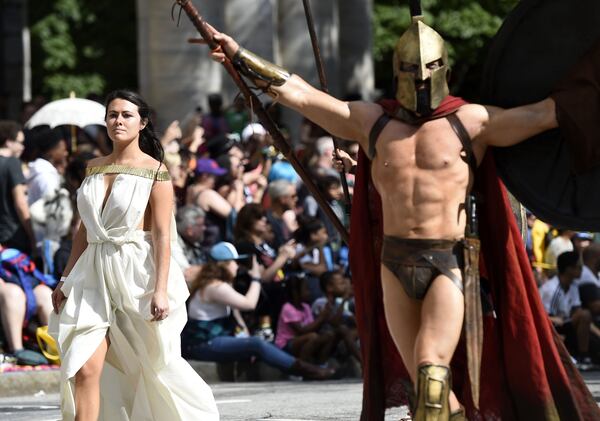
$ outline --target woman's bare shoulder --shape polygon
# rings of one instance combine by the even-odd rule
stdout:
[[[92,158],[87,162],[87,166],[88,168],[101,166],[109,164],[108,163],[107,158],[106,156],[102,156],[100,157]]]

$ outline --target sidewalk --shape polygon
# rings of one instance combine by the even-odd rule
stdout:
[[[8,371],[0,373],[0,396],[5,397],[34,395],[42,392],[46,394],[59,393],[60,370],[55,366],[47,366],[42,369],[26,368],[19,371]],[[288,378],[283,373],[261,362],[230,364],[220,364],[198,361],[187,361],[207,383],[212,384],[224,381],[278,381]]]

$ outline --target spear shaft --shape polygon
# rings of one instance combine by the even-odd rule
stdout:
[[[323,195],[297,158],[293,153],[292,149],[281,133],[272,119],[268,114],[260,101],[257,97],[250,89],[231,62],[231,57],[227,57],[227,59],[222,63],[226,70],[251,106],[262,124],[271,135],[273,139],[274,144],[287,159],[304,182],[308,189],[340,234],[343,241],[349,244],[349,238],[348,233],[344,226],[328,204]],[[176,0],[176,2],[185,12],[209,47],[213,51],[221,46],[213,39],[214,32],[206,23],[190,0]]]
[[[303,0],[303,4],[308,28],[314,55],[322,92],[329,93],[322,57],[316,33],[312,11],[310,4],[310,0]],[[351,202],[348,185],[344,169],[342,168],[339,173],[343,189],[346,214],[349,216],[351,209]],[[334,151],[334,157],[339,158],[337,151],[339,148],[339,141],[337,137],[332,136],[335,150]]]

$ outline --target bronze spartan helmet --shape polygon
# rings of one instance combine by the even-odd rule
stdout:
[[[413,16],[411,25],[399,39],[395,47],[393,64],[396,81],[396,98],[404,108],[422,115],[430,114],[449,93],[447,79],[449,70],[448,55],[443,38],[434,30],[423,22],[423,16]],[[426,88],[418,88],[423,82]]]

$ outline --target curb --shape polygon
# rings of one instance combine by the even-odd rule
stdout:
[[[0,373],[0,397],[29,396],[42,392],[45,394],[59,393],[60,387],[60,369],[55,370],[35,371],[25,371]],[[220,382],[216,363],[196,361],[188,361],[195,371],[208,383],[216,383]]]

